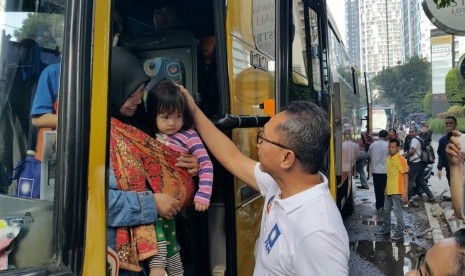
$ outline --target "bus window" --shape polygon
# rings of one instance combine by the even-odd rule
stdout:
[[[318,20],[318,15],[313,9],[309,9],[310,32],[311,40],[310,38],[311,46],[311,50],[312,71],[313,89],[316,91],[321,91],[321,83],[320,62],[320,55],[319,51],[320,47],[319,39],[318,24],[319,18]]]
[[[304,100],[316,102],[318,96],[317,91],[321,91],[320,63],[318,55],[318,24],[317,26],[318,17],[316,13],[310,9],[310,13],[305,12],[307,8],[303,1],[295,0],[293,2],[292,27],[292,34],[291,47],[292,55],[291,66],[292,75],[289,98],[290,101],[299,100]],[[311,59],[311,63],[307,62]]]
[[[0,270],[29,268],[47,263],[52,259],[53,207],[53,198],[55,178],[56,131],[51,128],[41,132],[32,124],[31,117],[49,114],[56,117],[56,107],[54,103],[58,96],[59,69],[60,57],[58,50],[62,48],[64,23],[64,0],[31,1],[6,0],[0,7],[0,15],[2,19],[0,43],[0,200],[0,240],[9,242],[0,244],[0,258],[8,262],[0,262]],[[46,82],[41,86],[39,81],[45,69],[49,74]],[[38,138],[43,138],[43,147],[36,148]],[[48,90],[37,92],[39,86]],[[49,64],[56,64],[58,72],[54,66]],[[39,101],[33,100],[37,96]],[[36,154],[37,150],[42,154]]]

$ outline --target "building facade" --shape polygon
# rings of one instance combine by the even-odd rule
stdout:
[[[431,61],[430,41],[430,31],[435,28],[427,17],[423,11],[421,4],[421,0],[401,0],[401,11],[402,33],[402,62],[405,63],[413,56],[418,56],[426,58],[429,61]]]
[[[348,47],[350,56],[360,71],[365,72],[371,77],[386,67],[392,67],[402,63],[401,0],[346,0],[346,24]]]

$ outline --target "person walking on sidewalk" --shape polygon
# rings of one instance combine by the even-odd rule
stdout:
[[[377,235],[391,235],[391,211],[393,210],[397,220],[397,226],[395,235],[390,239],[393,241],[399,241],[403,240],[403,232],[405,227],[402,210],[402,205],[408,203],[408,197],[407,193],[408,189],[408,167],[406,159],[399,153],[400,143],[399,139],[389,139],[389,153],[390,155],[387,159],[386,163],[387,177],[387,181],[385,193],[384,220],[383,226],[381,230],[374,233]]]
[[[446,117],[445,122],[447,133],[446,135],[442,136],[439,140],[438,148],[437,152],[438,156],[438,163],[437,167],[438,171],[438,177],[440,181],[442,177],[442,169],[444,168],[446,172],[446,177],[450,188],[450,171],[448,161],[446,154],[446,147],[450,140],[450,136],[451,136],[453,130],[455,130],[457,125],[457,121],[455,117],[453,116],[450,116]]]
[[[381,130],[379,133],[379,140],[371,144],[368,151],[368,157],[370,161],[370,165],[373,177],[373,182],[375,191],[376,205],[376,210],[382,210],[384,206],[384,191],[386,187],[386,161],[389,155],[388,144],[387,140],[388,138],[388,132],[385,130]]]
[[[410,131],[410,133],[413,137],[411,141],[410,149],[405,157],[409,159],[409,180],[408,195],[409,201],[414,195],[414,193],[421,197],[423,191],[426,193],[430,201],[434,201],[434,197],[427,184],[423,178],[423,173],[425,169],[426,164],[422,162],[420,157],[421,153],[421,145],[420,138],[417,134],[417,130],[413,127]]]

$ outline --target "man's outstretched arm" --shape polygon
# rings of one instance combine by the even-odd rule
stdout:
[[[208,119],[196,104],[189,92],[185,88],[181,86],[180,89],[187,99],[188,108],[192,116],[196,128],[205,144],[218,161],[232,174],[256,190],[259,190],[255,177],[255,167],[257,162],[241,153],[234,143],[230,139],[214,126],[212,122]]]

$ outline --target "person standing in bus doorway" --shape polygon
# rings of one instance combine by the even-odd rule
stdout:
[[[198,134],[195,130],[191,129],[192,121],[191,116],[186,105],[186,100],[183,94],[179,91],[179,87],[169,81],[163,80],[156,84],[149,92],[147,98],[146,105],[148,117],[155,129],[155,135],[157,140],[176,151],[183,153],[189,153],[197,157],[199,161],[198,184],[199,188],[195,195],[194,200],[195,210],[199,212],[204,212],[208,210],[213,186],[213,165],[203,143]],[[164,276],[166,271],[168,276],[183,275],[183,268],[180,255],[180,247],[176,235],[176,224],[174,219],[169,220],[159,217],[156,226],[156,237],[158,252],[154,257],[149,258],[150,276]]]
[[[196,104],[188,91],[181,86],[182,91],[188,100],[188,105],[196,127],[204,142],[216,158],[228,171],[251,187],[260,192],[265,197],[260,234],[256,247],[256,259],[254,275],[348,275],[349,247],[348,236],[339,211],[330,193],[327,177],[319,171],[319,166],[324,163],[330,140],[330,127],[327,114],[315,104],[307,102],[293,102],[272,118],[257,135],[258,155],[260,162],[253,160],[241,153],[237,146],[225,135],[213,125]]]
[[[153,231],[146,226],[153,226],[157,220],[158,216],[171,219],[179,212],[182,204],[179,199],[165,193],[154,192],[147,189],[145,184],[160,178],[152,170],[159,170],[167,158],[159,156],[155,161],[151,155],[145,154],[148,152],[158,156],[159,143],[149,135],[151,127],[148,123],[144,107],[142,105],[142,96],[146,83],[149,79],[143,70],[138,59],[130,52],[120,47],[113,47],[111,61],[111,78],[109,99],[111,120],[110,135],[110,160],[107,226],[107,245],[118,253],[121,265],[119,275],[138,275],[143,268],[140,261],[156,254],[156,242]],[[198,171],[198,163],[195,157],[183,155],[177,159],[176,167],[185,168],[192,175],[196,175]],[[133,235],[135,231],[149,237]],[[164,189],[176,188],[165,184]],[[172,166],[170,172],[177,170]],[[141,148],[141,144],[148,145]],[[127,188],[129,183],[132,188]],[[134,249],[134,244],[139,245]]]
[[[404,230],[405,226],[402,211],[402,205],[408,203],[408,197],[407,193],[408,189],[408,168],[406,159],[401,155],[399,153],[400,141],[392,138],[389,141],[389,151],[390,155],[387,159],[386,163],[387,177],[387,181],[385,193],[384,220],[382,230],[375,232],[375,235],[391,235],[391,211],[393,210],[397,220],[397,226],[395,234],[390,240],[397,242],[403,240],[404,236]]]
[[[384,206],[384,193],[386,186],[386,180],[387,176],[386,171],[386,161],[389,155],[388,144],[387,140],[388,138],[388,132],[385,130],[381,130],[378,135],[380,139],[372,143],[368,151],[368,156],[373,177],[373,181],[376,201],[375,206],[378,211],[382,210]]]
[[[452,133],[456,128],[457,124],[457,119],[453,116],[449,116],[445,118],[445,123],[447,134],[441,137],[439,140],[437,152],[438,156],[438,162],[437,166],[438,172],[438,177],[440,181],[442,178],[442,169],[444,168],[446,172],[446,177],[450,188],[450,171],[448,161],[446,154],[446,147],[450,140]]]

